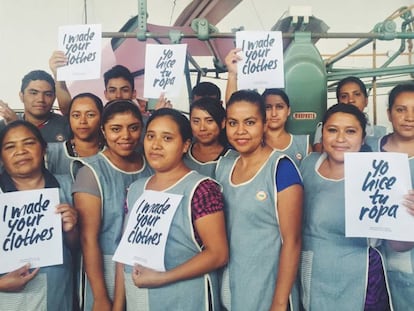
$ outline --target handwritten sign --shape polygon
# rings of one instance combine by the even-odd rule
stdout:
[[[242,49],[241,55],[242,60],[238,62],[238,89],[269,88],[284,88],[283,47],[282,36],[281,32],[275,31],[270,32],[248,31],[241,31],[236,33],[236,46]]]
[[[152,44],[147,44],[146,47],[145,70],[144,91],[144,97],[151,98],[158,98],[162,92],[168,97],[176,97],[179,95],[184,79],[184,65],[186,57],[187,44],[162,45]]]
[[[95,24],[93,25],[81,25],[63,26],[59,27],[58,42],[58,49],[64,51],[68,58],[68,62],[67,66],[57,68],[57,81],[68,80],[79,80],[100,79],[101,57],[102,33],[100,24]]]
[[[411,233],[414,225],[414,217],[408,214],[405,207],[401,205],[404,196],[412,187],[407,154],[386,152],[369,152],[367,153],[345,153],[345,198],[346,212],[345,216],[346,224],[346,236],[351,237],[365,237],[398,240],[401,241],[414,241],[414,237]]]
[[[18,268],[29,262],[32,267],[41,267],[59,264],[63,263],[62,228],[60,215],[55,213],[55,208],[59,203],[59,192],[57,188],[48,188],[50,189],[31,190],[5,193],[0,195],[1,208],[0,241],[1,245],[0,252],[0,273],[4,273],[9,272]]]
[[[120,243],[113,257],[113,260],[119,262],[129,265],[139,264],[160,271],[165,271],[164,260],[166,242],[173,217],[183,196],[181,195],[147,190],[138,198],[129,214],[128,222]]]

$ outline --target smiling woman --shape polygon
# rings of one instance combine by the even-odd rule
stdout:
[[[264,143],[266,124],[266,107],[263,99],[257,92],[242,90],[233,93],[227,103],[226,116],[226,132],[230,143],[241,155],[236,158],[223,157],[217,162],[216,177],[222,186],[224,192],[227,231],[229,236],[230,258],[229,263],[224,272],[222,285],[223,303],[227,310],[288,310],[299,310],[298,297],[290,294],[295,294],[294,286],[299,260],[301,241],[302,184],[301,179],[294,163],[285,155],[273,149]]]
[[[79,160],[75,163],[84,165],[78,172],[72,189],[75,205],[80,217],[81,243],[84,263],[87,279],[85,290],[82,298],[85,305],[85,310],[110,310],[115,289],[115,266],[112,257],[121,238],[126,190],[128,186],[140,176],[148,176],[152,173],[142,154],[138,152],[140,135],[142,130],[142,119],[138,106],[128,100],[116,100],[108,103],[103,110],[101,121],[101,125],[106,144],[106,149],[91,157]]]
[[[338,310],[338,306],[344,306],[342,310],[390,310],[383,265],[382,256],[378,247],[374,246],[375,242],[365,238],[345,237],[344,157],[345,152],[360,152],[366,135],[365,129],[367,121],[365,115],[356,106],[347,104],[336,104],[328,109],[323,119],[322,134],[322,141],[324,153],[311,153],[301,164],[301,169],[304,185],[304,214],[303,237],[300,276],[304,310]]]

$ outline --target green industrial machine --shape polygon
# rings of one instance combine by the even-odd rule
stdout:
[[[294,134],[313,134],[315,130],[317,123],[321,121],[323,115],[327,107],[327,94],[326,71],[324,63],[321,56],[311,40],[311,36],[309,32],[296,32],[292,41],[284,53],[285,90],[289,97],[291,105],[291,113],[289,117],[287,125],[288,131]]]
[[[317,123],[320,122],[327,108],[329,94],[333,93],[339,80],[351,75],[363,79],[372,96],[373,116],[373,124],[377,124],[376,115],[376,93],[378,88],[385,87],[391,87],[398,83],[412,81],[414,77],[412,42],[414,35],[414,19],[412,12],[414,5],[400,8],[387,18],[375,25],[371,31],[366,33],[327,33],[329,27],[320,20],[313,16],[292,18],[288,17],[278,20],[271,30],[282,31],[284,50],[285,90],[291,101],[291,113],[287,125],[289,131],[295,134],[309,134],[313,136]],[[235,33],[220,33],[210,22],[207,18],[215,15],[204,15],[200,13],[196,19],[191,12],[186,12],[192,21],[187,20],[168,32],[157,33],[149,31],[146,21],[146,0],[138,0],[138,15],[121,32],[111,33],[103,33],[103,37],[111,37],[114,50],[118,48],[126,39],[142,42],[150,40],[156,43],[177,43],[183,40],[195,40],[204,43],[212,58],[212,66],[207,68],[200,65],[195,58],[196,54],[188,52],[185,70],[188,94],[192,88],[190,75],[197,73],[197,81],[211,73],[219,80],[221,74],[227,72],[223,62],[226,54],[233,46]],[[369,44],[373,46],[372,57],[376,62],[369,68],[356,67],[355,69],[341,68],[337,65],[341,60]],[[315,44],[320,39],[349,39],[353,37],[356,41],[337,53],[323,60]],[[388,52],[395,51],[382,63],[377,63],[375,45],[379,41],[396,41],[400,40],[400,46],[390,48]],[[401,65],[390,65],[403,55],[408,58]],[[232,6],[227,8],[228,12],[242,0],[231,0]],[[144,68],[140,68],[134,72],[138,77],[144,74]],[[194,0],[189,7],[195,10],[199,1]],[[224,1],[217,2],[217,11],[221,11]],[[397,30],[397,21],[402,19],[401,30]],[[191,24],[191,32],[183,26]],[[196,45],[192,48],[197,51]]]

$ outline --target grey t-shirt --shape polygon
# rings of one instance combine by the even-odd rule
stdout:
[[[79,169],[72,187],[72,194],[78,192],[87,193],[97,197],[101,198],[101,196],[98,183],[94,174],[92,170],[88,166],[84,166]]]
[[[51,112],[50,113],[50,118],[42,125],[38,127],[42,135],[46,142],[61,142],[69,139],[70,133],[70,129],[68,119],[64,116]],[[6,125],[4,119],[0,121],[0,130],[2,130]],[[17,113],[18,119],[24,120],[24,113]]]

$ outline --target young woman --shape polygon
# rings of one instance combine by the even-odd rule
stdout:
[[[406,153],[409,157],[412,185],[414,185],[414,84],[401,84],[393,88],[389,94],[388,113],[388,117],[392,125],[393,129],[392,133],[375,140],[369,140],[368,142],[374,151]],[[410,242],[387,241],[383,243],[386,256],[386,265],[392,303],[395,311],[409,310],[412,306],[414,294],[414,243]],[[407,197],[407,204],[411,204],[411,210],[414,211],[414,191]]]
[[[183,156],[187,151],[191,142],[191,128],[188,119],[178,111],[167,108],[162,108],[154,112],[148,121],[144,143],[145,154],[148,162],[154,171],[154,175],[146,178],[141,178],[131,185],[128,192],[127,203],[129,212],[135,202],[145,190],[150,190],[183,195],[175,213],[168,233],[164,260],[166,272],[158,272],[140,265],[125,268],[125,281],[127,310],[162,310],[175,309],[192,311],[197,310],[219,310],[218,283],[216,270],[226,264],[228,257],[228,251],[224,220],[223,203],[220,187],[214,180],[189,169],[183,162]]]
[[[241,90],[234,93],[227,102],[226,121],[226,131],[229,142],[241,155],[236,158],[221,158],[217,164],[216,177],[223,188],[226,210],[226,221],[230,250],[230,259],[223,276],[222,293],[224,306],[228,310],[287,310],[288,306],[293,310],[298,310],[298,301],[289,300],[298,267],[301,244],[302,183],[295,165],[287,156],[275,150],[264,143],[266,123],[266,108],[262,97],[257,92]]]
[[[191,104],[190,109],[190,120],[192,132],[194,140],[184,158],[184,162],[189,168],[193,169],[206,176],[214,177],[214,173],[218,159],[223,156],[228,156],[237,153],[229,148],[224,129],[225,125],[225,111],[219,99],[208,97],[204,97]]]
[[[265,134],[265,142],[272,147],[287,155],[299,166],[301,161],[311,150],[309,142],[309,135],[293,135],[286,131],[286,123],[290,113],[290,103],[287,95],[282,89],[266,89],[262,94],[266,107],[266,112],[267,126]]]
[[[364,142],[366,123],[366,117],[355,105],[337,104],[328,109],[323,119],[322,140],[324,153],[312,153],[301,162],[301,170],[305,190],[304,203],[303,239],[300,272],[302,303],[304,310],[328,311],[333,310],[389,310],[389,304],[381,256],[377,248],[371,247],[369,239],[365,238],[345,238],[344,160],[344,152],[359,152]]]
[[[79,157],[86,157],[94,155],[103,149],[104,143],[102,133],[100,129],[100,121],[103,108],[103,104],[99,97],[90,93],[80,93],[71,100],[69,107],[69,120],[71,131],[71,135],[70,139],[62,143],[49,143],[47,148],[46,163],[48,170],[55,174],[69,174],[71,162]]]
[[[364,112],[368,105],[368,93],[365,85],[362,80],[357,77],[349,76],[339,81],[336,90],[336,96],[338,103],[350,104],[355,106],[362,112]],[[370,123],[367,115],[365,115],[367,119],[366,136],[369,137],[379,137],[385,134],[386,130],[384,126],[373,125]],[[313,150],[320,152],[322,147],[321,134],[322,136],[322,123],[318,123],[316,130],[314,140]],[[371,151],[366,149],[367,145],[364,145],[362,151]]]
[[[83,256],[83,260],[87,278],[86,290],[83,298],[84,300],[85,310],[110,310],[114,294],[115,280],[115,264],[111,259],[121,238],[124,215],[124,208],[127,187],[139,177],[151,175],[151,170],[147,165],[143,156],[137,151],[142,128],[142,119],[138,106],[128,100],[116,100],[108,103],[103,110],[101,125],[106,144],[106,149],[94,156],[80,160],[84,165],[77,173],[72,192],[74,197],[75,206],[80,215],[81,244]]]
[[[299,165],[301,160],[312,150],[309,141],[309,135],[293,135],[286,130],[286,123],[290,113],[290,102],[288,96],[283,90],[274,88],[272,89],[267,89],[263,92],[262,96],[266,106],[266,122],[267,124],[265,136],[265,142],[273,148],[289,156],[294,161],[296,165]],[[226,86],[226,100],[228,101],[233,92],[237,91],[237,63],[241,58],[237,53],[241,50],[237,48],[230,51],[226,57],[225,61],[228,69],[228,78]]]
[[[17,120],[7,125],[0,134],[0,155],[5,169],[0,175],[0,193],[50,188],[59,188],[60,203],[56,208],[56,212],[62,215],[63,242],[63,264],[40,268],[30,271],[28,265],[0,277],[0,310],[18,311],[23,310],[61,310],[72,311],[73,285],[72,272],[73,274],[70,248],[76,245],[78,239],[77,226],[77,212],[71,205],[70,187],[71,185],[70,178],[65,178],[61,176],[53,176],[44,166],[44,157],[46,150],[46,143],[37,127],[27,121]]]

